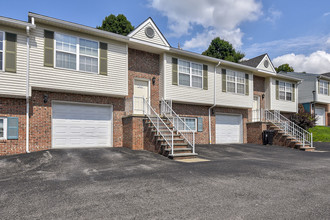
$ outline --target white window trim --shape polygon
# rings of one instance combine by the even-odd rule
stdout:
[[[3,123],[4,133],[4,137],[0,137],[0,140],[6,140],[7,138],[7,118],[3,117],[0,117],[0,119],[3,119]]]
[[[226,84],[227,92],[229,93],[241,95],[245,95],[246,87],[246,81],[245,74],[247,73],[241,72],[230,70],[226,70],[234,73],[235,82],[231,82],[231,81],[229,82],[227,78],[228,76],[228,74],[226,74]],[[244,83],[239,83],[237,79],[238,77],[237,78],[238,73],[242,73],[244,76]],[[230,83],[234,83],[235,85],[235,92],[228,91],[228,82]],[[237,92],[238,90],[238,86],[237,86],[238,84],[242,85],[243,84],[244,86],[243,93],[239,93]]]
[[[320,92],[321,90],[321,84],[322,86],[323,92],[321,92],[323,93],[319,92],[319,94],[326,95],[330,94],[329,93],[329,82],[328,81],[320,80],[319,83],[319,90]],[[326,89],[327,91],[327,93],[325,94],[324,90]]]
[[[278,93],[279,97],[279,100],[284,101],[288,101],[292,102],[293,98],[293,87],[294,83],[282,81],[279,81],[279,95]],[[284,83],[284,99],[281,99],[280,94],[281,90],[280,89],[281,86],[280,85],[282,83]],[[291,93],[291,100],[287,100],[287,93]],[[291,86],[291,92],[287,90],[287,84],[290,84]]]
[[[203,64],[195,62],[191,62],[186,60],[180,59],[178,59],[177,71],[178,73],[178,85],[180,86],[184,86],[194,88],[200,89],[202,90],[204,88],[203,81]],[[180,61],[187,62],[190,64],[189,73],[190,74],[184,73],[180,73],[179,68],[180,64],[179,66]],[[192,73],[192,63],[199,65],[201,65],[202,67],[202,76],[194,75]],[[180,82],[180,74],[182,74],[189,75],[190,83],[190,85],[189,86],[185,85],[181,85]],[[192,76],[199,77],[202,79],[202,83],[201,87],[198,87],[192,86]]]
[[[0,34],[4,35],[3,36],[3,48],[4,49],[0,50],[2,53],[2,67],[0,71],[4,71],[3,72],[5,71],[4,67],[5,69],[5,33],[4,31],[0,31]]]
[[[85,72],[85,73],[100,74],[100,67],[99,63],[100,57],[100,42],[98,41],[87,38],[84,38],[76,37],[72,35],[64,33],[59,32],[55,32],[54,41],[54,63],[56,68],[74,71]],[[81,55],[83,56],[95,58],[97,58],[98,69],[97,73],[93,72],[80,70],[80,47],[79,40],[82,39],[97,42],[98,44],[98,56],[96,57],[83,54]],[[76,48],[76,53],[74,53],[66,51],[56,49],[56,35],[59,34],[66,35],[72,37],[73,37],[77,39]],[[72,69],[68,68],[60,67],[57,66],[56,57],[56,53],[57,51],[65,53],[72,54],[76,55],[76,69]]]
[[[194,119],[195,121],[195,128],[196,129],[192,130],[193,131],[197,132],[198,128],[197,129],[198,123],[198,119],[195,117],[180,117],[185,123],[186,125],[186,119]],[[192,131],[190,130],[185,129],[183,130],[178,130],[181,132],[185,132]]]

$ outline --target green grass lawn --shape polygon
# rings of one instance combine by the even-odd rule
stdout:
[[[312,132],[313,134],[313,141],[324,142],[330,142],[330,127],[318,126],[315,127],[310,129],[309,128],[309,132]]]

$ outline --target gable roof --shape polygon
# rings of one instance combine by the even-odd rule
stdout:
[[[133,38],[144,41],[146,41],[147,38],[143,39],[140,38],[142,37],[137,36],[145,27],[150,26],[155,30],[156,34],[155,36],[156,38],[159,37],[160,41],[162,41],[163,46],[170,47],[170,45],[169,43],[157,26],[151,17],[149,17],[136,28],[127,35],[128,37]]]
[[[267,53],[260,55],[254,58],[251,58],[251,59],[239,62],[240,64],[253,67],[256,68],[267,54]]]
[[[326,73],[321,74],[327,77],[330,77],[330,72]]]

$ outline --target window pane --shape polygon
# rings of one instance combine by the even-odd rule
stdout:
[[[4,50],[3,49],[3,34],[4,33],[0,32],[0,51]]]
[[[88,55],[91,56],[98,57],[98,42],[82,39],[79,40],[80,46],[80,54]]]
[[[235,94],[235,83],[229,82],[227,82],[227,91],[230,92],[234,92]]]
[[[285,91],[285,83],[284,82],[280,82],[279,85],[279,90],[281,91]]]
[[[190,74],[190,63],[185,61],[179,60],[179,73],[183,73]]]
[[[286,95],[286,99],[287,101],[291,101],[292,99],[292,93],[288,93],[287,91]]]
[[[84,56],[80,56],[80,70],[84,71],[97,73],[98,71],[98,62],[97,58],[88,57]]]
[[[4,136],[4,120],[2,119],[0,119],[0,138],[3,138]]]
[[[192,63],[192,74],[195,75],[202,76],[203,72],[203,68],[202,65],[198,64]]]
[[[244,94],[244,84],[237,84],[237,93],[242,94]]]
[[[56,33],[55,35],[56,43],[56,49],[59,50],[65,51],[67,52],[76,53],[76,49],[77,39],[74,37],[67,35],[60,34]]]
[[[237,76],[237,82],[243,84],[245,83],[245,74],[243,73],[239,73],[238,71]]]
[[[292,92],[292,84],[290,83],[286,83],[286,91],[288,92]]]
[[[184,124],[181,120],[177,120],[178,131],[179,130],[184,130]],[[184,119],[183,118],[183,120],[184,120]]]
[[[191,118],[186,118],[185,121],[187,126],[192,130],[196,130],[196,124],[195,120],[197,119]],[[188,130],[188,128],[185,129]]]
[[[192,87],[202,88],[202,77],[192,76]]]
[[[235,72],[231,71],[227,71],[227,81],[231,82],[235,82]]]
[[[76,69],[76,55],[67,53],[59,52],[57,52],[56,55],[56,66],[59,67],[72,69]]]
[[[179,77],[179,84],[182,85],[190,86],[190,75],[185,74],[181,74],[180,72]]]
[[[285,100],[285,92],[284,91],[280,91],[279,93],[279,97],[281,100]]]

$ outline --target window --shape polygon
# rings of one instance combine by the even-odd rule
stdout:
[[[203,65],[186,61],[182,60],[179,60],[178,64],[179,72],[179,85],[183,85],[193,87],[199,88],[203,88]]]
[[[78,70],[87,72],[98,73],[98,61],[99,57],[98,48],[98,42],[80,38],[75,37],[63,34],[55,33],[56,47],[55,53],[56,61],[56,67],[66,68],[69,69]]]
[[[292,101],[293,90],[292,87],[293,87],[292,83],[288,83],[280,81],[279,84],[279,99],[281,100]]]
[[[324,81],[320,80],[319,83],[319,94],[328,95],[329,93],[329,82]]]
[[[4,60],[3,62],[4,53],[4,33],[2,32],[0,32],[0,70],[4,70],[3,69]]]
[[[197,118],[186,117],[182,117],[180,118],[184,121],[178,120],[177,122],[177,126],[178,130],[183,131],[189,131],[190,129],[194,131],[197,131]],[[185,122],[185,124],[183,123],[184,122]]]
[[[245,73],[232,71],[231,70],[227,70],[226,78],[227,84],[227,91],[229,92],[241,94],[245,94]]]
[[[7,119],[5,118],[1,118],[0,116],[0,140],[6,139],[7,135],[6,133],[7,131]]]

